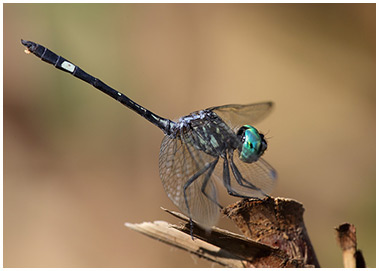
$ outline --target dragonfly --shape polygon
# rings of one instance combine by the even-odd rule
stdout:
[[[165,135],[161,144],[159,158],[159,173],[165,191],[170,200],[189,218],[192,230],[193,222],[205,229],[209,229],[217,223],[222,206],[218,198],[217,184],[224,186],[229,195],[242,198],[264,198],[272,192],[276,182],[277,174],[273,167],[261,157],[267,149],[267,142],[264,136],[252,125],[260,121],[268,115],[273,107],[273,102],[265,102],[242,105],[234,104],[212,107],[194,112],[175,121],[161,117],[152,112],[83,70],[71,62],[39,44],[21,39],[22,44],[26,47],[25,52],[34,54],[39,58],[61,70],[67,72],[91,85],[137,113],[162,130]]]

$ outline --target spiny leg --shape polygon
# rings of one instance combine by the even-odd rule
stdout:
[[[266,195],[262,190],[251,183],[244,178],[243,179],[242,175],[239,170],[235,164],[233,160],[233,154],[231,151],[229,156],[231,160],[230,163],[230,164],[233,174],[237,182],[240,186],[248,188],[254,190],[259,191],[263,194]]]
[[[245,180],[242,176],[240,172],[236,166],[233,160],[233,157],[231,153],[229,156],[231,161],[230,162],[231,168],[234,176],[235,176],[237,183],[243,187],[250,188],[256,190],[258,190],[258,188],[249,182]],[[247,183],[247,185],[243,183],[243,181]]]
[[[202,169],[197,172],[184,184],[183,188],[183,192],[185,203],[190,221],[190,234],[192,239],[194,239],[193,236],[193,225],[192,216],[190,210],[186,193],[187,188],[205,172],[211,167],[212,163],[207,163]]]
[[[208,195],[205,190],[208,183],[213,172],[214,172],[215,166],[216,166],[219,159],[219,157],[217,157],[211,164],[211,165],[206,175],[205,177],[204,175],[204,180],[201,189],[202,193],[210,200],[214,203],[221,209],[224,207],[222,205],[213,198]]]
[[[246,198],[246,196],[240,194],[234,190],[231,186],[230,176],[229,169],[229,165],[227,157],[225,155],[223,166],[223,181],[224,185],[226,188],[229,195],[233,196]]]

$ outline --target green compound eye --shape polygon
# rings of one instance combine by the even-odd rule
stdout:
[[[244,125],[238,130],[237,135],[240,139],[243,144],[239,150],[240,154],[239,157],[243,162],[250,163],[257,161],[267,148],[267,144],[264,138],[264,135],[259,133],[257,129],[252,126],[248,125]]]

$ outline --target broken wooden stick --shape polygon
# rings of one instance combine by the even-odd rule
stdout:
[[[125,223],[125,226],[148,236],[152,238],[173,246],[194,254],[200,257],[219,264],[226,267],[244,267],[241,259],[216,246],[196,238],[197,239],[192,240],[190,235],[186,234],[176,227],[164,221],[157,221],[153,222],[145,222],[138,224]]]
[[[357,245],[356,230],[355,226],[349,223],[344,223],[336,228],[337,236],[337,241],[343,252],[342,254],[344,267],[347,268],[362,268],[366,267],[365,261],[362,252],[359,250],[357,250]]]
[[[271,198],[269,197],[262,200],[246,199],[240,201],[223,209],[224,213],[231,219],[232,219],[242,233],[251,240],[277,248],[286,253],[292,259],[300,260],[305,267],[320,267],[314,250],[308,235],[303,219],[304,208],[301,203],[291,199],[281,198]]]
[[[226,208],[222,211],[235,222],[237,226],[245,236],[234,233],[214,227],[207,231],[194,224],[193,232],[194,240],[191,239],[189,222],[188,218],[178,212],[165,211],[187,222],[184,226],[171,225],[166,222],[158,221],[151,223],[134,224],[126,223],[128,227],[156,239],[187,251],[227,267],[320,267],[306,231],[302,217],[304,210],[301,204],[293,200],[280,198],[266,198],[262,200],[243,200]]]

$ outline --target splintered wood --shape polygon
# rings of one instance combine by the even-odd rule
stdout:
[[[165,211],[186,222],[185,225],[179,226],[170,224],[162,221],[146,222],[139,224],[125,223],[126,226],[150,237],[161,241],[227,267],[320,267],[310,241],[302,218],[304,210],[301,204],[293,200],[280,198],[266,198],[262,200],[243,200],[223,209],[223,213],[233,220],[243,235],[234,233],[214,227],[209,230],[205,230],[193,223],[193,240],[190,234],[190,226],[188,218],[182,214],[166,210]]]

